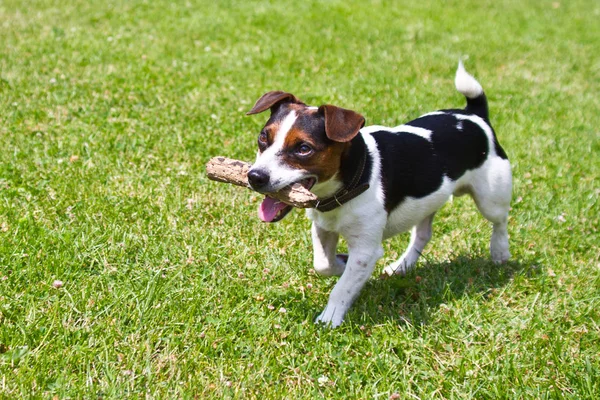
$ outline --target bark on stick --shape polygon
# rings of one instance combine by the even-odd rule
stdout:
[[[206,169],[208,178],[215,181],[233,184],[251,189],[247,179],[247,174],[251,164],[245,162],[224,157],[214,157],[207,162]],[[300,208],[311,208],[316,205],[317,199],[315,195],[298,183],[286,187],[277,192],[266,194],[270,197],[272,197],[292,206]]]

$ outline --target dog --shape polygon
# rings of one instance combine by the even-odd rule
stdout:
[[[466,97],[466,107],[462,109],[447,109],[431,112],[407,123],[393,128],[375,125],[365,127],[365,118],[357,112],[331,105],[308,106],[290,93],[275,91],[264,94],[247,114],[251,115],[270,110],[270,117],[259,134],[257,159],[248,172],[248,182],[254,190],[267,195],[259,207],[258,213],[261,221],[278,222],[290,211],[291,207],[268,196],[288,185],[299,182],[318,197],[317,207],[306,210],[312,225],[313,258],[315,271],[326,276],[341,276],[331,292],[327,305],[315,322],[337,327],[371,275],[377,261],[383,255],[382,240],[412,229],[409,246],[398,260],[384,268],[386,275],[404,274],[414,266],[432,235],[432,222],[436,213],[451,196],[471,195],[483,216],[493,224],[490,246],[491,257],[494,263],[505,263],[510,257],[507,225],[512,189],[511,167],[506,154],[500,145],[489,120],[487,98],[480,83],[459,63],[455,78],[456,90]],[[340,235],[347,241],[348,255],[335,254]]]

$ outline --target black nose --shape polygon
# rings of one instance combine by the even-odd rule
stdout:
[[[257,170],[251,169],[248,173],[248,180],[253,189],[257,190],[265,186],[269,183],[270,176],[266,171],[258,169]]]

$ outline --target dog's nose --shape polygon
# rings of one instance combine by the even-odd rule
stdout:
[[[270,177],[266,171],[259,169],[256,170],[252,169],[248,173],[248,180],[253,189],[257,190],[265,186],[269,183]]]

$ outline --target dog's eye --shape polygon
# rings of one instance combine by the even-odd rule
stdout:
[[[296,148],[296,154],[302,157],[304,157],[308,156],[312,154],[313,150],[311,146],[305,143],[301,144]]]
[[[266,132],[265,131],[261,131],[258,138],[258,141],[260,145],[265,146],[268,144],[268,136]]]

